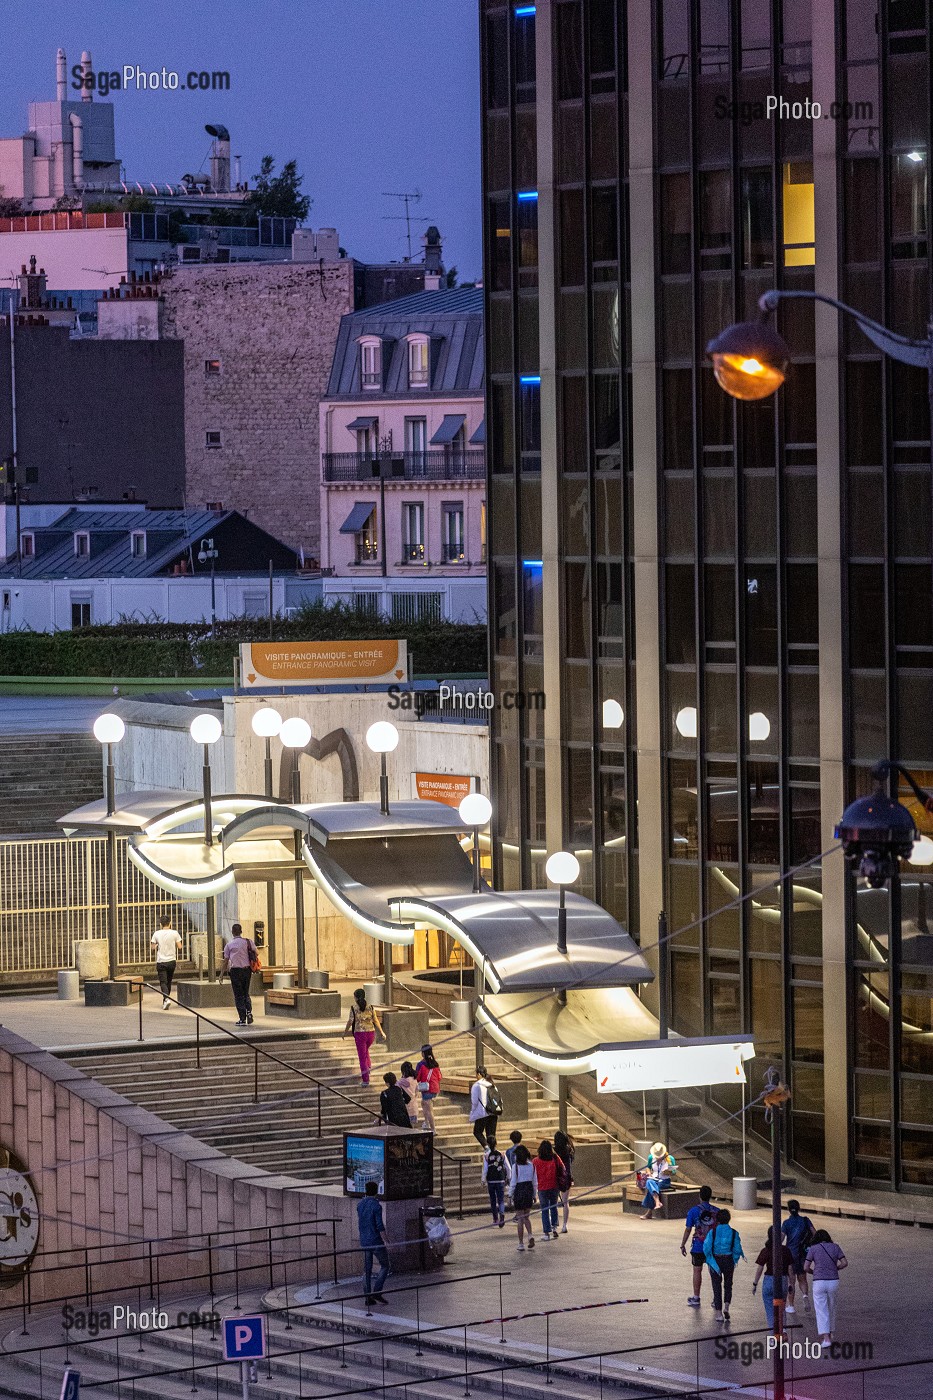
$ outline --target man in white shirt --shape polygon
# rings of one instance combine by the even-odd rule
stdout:
[[[183,940],[179,934],[171,925],[171,919],[167,915],[160,918],[160,928],[152,935],[151,944],[156,950],[156,968],[160,986],[163,996],[163,1009],[169,1009],[171,1005],[170,998],[173,978],[176,968],[178,952],[181,948]]]

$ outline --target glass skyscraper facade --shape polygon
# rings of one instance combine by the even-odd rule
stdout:
[[[757,298],[770,287],[836,296],[905,335],[924,335],[930,315],[929,13],[918,0],[771,0],[545,0],[527,4],[481,3],[487,328],[491,672],[494,689],[545,690],[547,709],[494,711],[495,874],[505,887],[541,884],[545,854],[564,846],[581,859],[581,885],[652,951],[662,909],[674,934],[667,953],[674,1029],[693,1035],[755,1032],[754,1088],[773,1061],[791,1086],[788,1156],[817,1179],[907,1190],[933,1189],[933,939],[927,930],[928,871],[908,865],[892,891],[858,889],[837,851],[815,866],[847,801],[869,789],[872,763],[893,756],[933,786],[933,488],[926,372],[885,360],[853,323],[808,300],[782,303],[777,325],[793,350],[793,371],[775,398],[737,404],[716,385],[703,348],[727,324],[755,317]],[[734,1110],[735,1094],[714,1090],[717,1103]]]

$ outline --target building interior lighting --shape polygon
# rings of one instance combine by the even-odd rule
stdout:
[[[522,375],[519,382],[523,385],[540,385],[541,381],[540,375]]]
[[[912,866],[928,866],[933,865],[933,841],[928,836],[920,835],[914,842],[908,860]]]
[[[911,151],[907,153],[907,159],[915,163],[920,163],[923,161],[924,157],[923,153],[918,151]]]
[[[608,698],[603,702],[602,713],[602,719],[603,727],[609,729],[616,729],[621,728],[624,722],[624,710],[618,701],[612,698]]]
[[[753,741],[764,741],[769,737],[771,730],[770,720],[763,712],[754,712],[749,715],[748,724],[748,731],[749,739]]]
[[[516,18],[520,18],[533,17],[536,13],[536,5],[523,5],[516,7],[515,12]]]
[[[523,191],[517,193],[517,200],[521,202],[526,202],[537,201],[538,197],[538,193],[535,189],[534,191]]]

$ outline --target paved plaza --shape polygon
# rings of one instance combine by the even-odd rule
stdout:
[[[566,1314],[550,1318],[550,1355],[633,1350],[606,1363],[606,1372],[663,1388],[664,1384],[722,1388],[770,1383],[770,1363],[755,1360],[750,1366],[722,1354],[731,1335],[738,1345],[766,1341],[762,1302],[751,1294],[755,1257],[764,1243],[770,1216],[766,1210],[732,1214],[749,1261],[738,1265],[730,1326],[713,1322],[708,1276],[704,1280],[702,1309],[689,1309],[690,1265],[678,1252],[683,1225],[675,1221],[644,1221],[611,1208],[582,1207],[572,1212],[569,1234],[552,1243],[538,1239],[535,1251],[517,1254],[512,1227],[500,1231],[475,1219],[450,1222],[456,1243],[442,1274],[444,1287],[420,1289],[420,1317],[428,1325],[477,1322],[500,1315],[500,1281],[494,1277],[470,1280],[468,1276],[502,1270],[502,1307],[506,1316],[631,1298],[648,1300]],[[899,1362],[929,1356],[929,1313],[933,1287],[933,1251],[928,1230],[814,1216],[844,1248],[851,1265],[841,1277],[838,1342],[872,1344],[873,1362],[805,1360],[787,1363],[788,1395],[796,1400],[927,1400],[933,1390],[933,1364],[864,1377],[831,1374],[857,1365]],[[547,1344],[543,1318],[505,1323],[501,1360],[541,1360]],[[389,1280],[390,1307],[379,1314],[381,1328],[406,1325],[415,1317],[414,1292],[391,1290],[424,1278]],[[800,1311],[788,1321],[796,1325],[793,1340],[818,1341],[812,1313]],[[470,1335],[499,1336],[498,1322],[470,1330]],[[456,1286],[446,1286],[456,1276],[465,1280]],[[313,1298],[313,1288],[298,1297]]]

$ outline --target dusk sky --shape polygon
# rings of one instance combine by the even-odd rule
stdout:
[[[337,227],[342,244],[352,256],[371,261],[398,259],[405,255],[405,225],[382,218],[404,212],[400,201],[383,198],[382,191],[422,191],[412,238],[416,257],[426,221],[435,222],[443,235],[445,262],[468,280],[481,274],[477,14],[473,0],[250,0],[203,5],[157,0],[143,7],[116,0],[81,2],[8,0],[4,7],[4,81],[0,94],[0,138],[20,134],[26,127],[28,101],[55,99],[55,50],[65,48],[69,71],[88,47],[97,73],[138,64],[142,69],[227,70],[231,76],[229,92],[114,92],[117,149],[129,179],[167,181],[207,167],[209,143],[205,122],[224,123],[231,131],[232,154],[241,156],[241,176],[252,178],[267,152],[280,163],[295,156],[313,201],[308,224]]]

